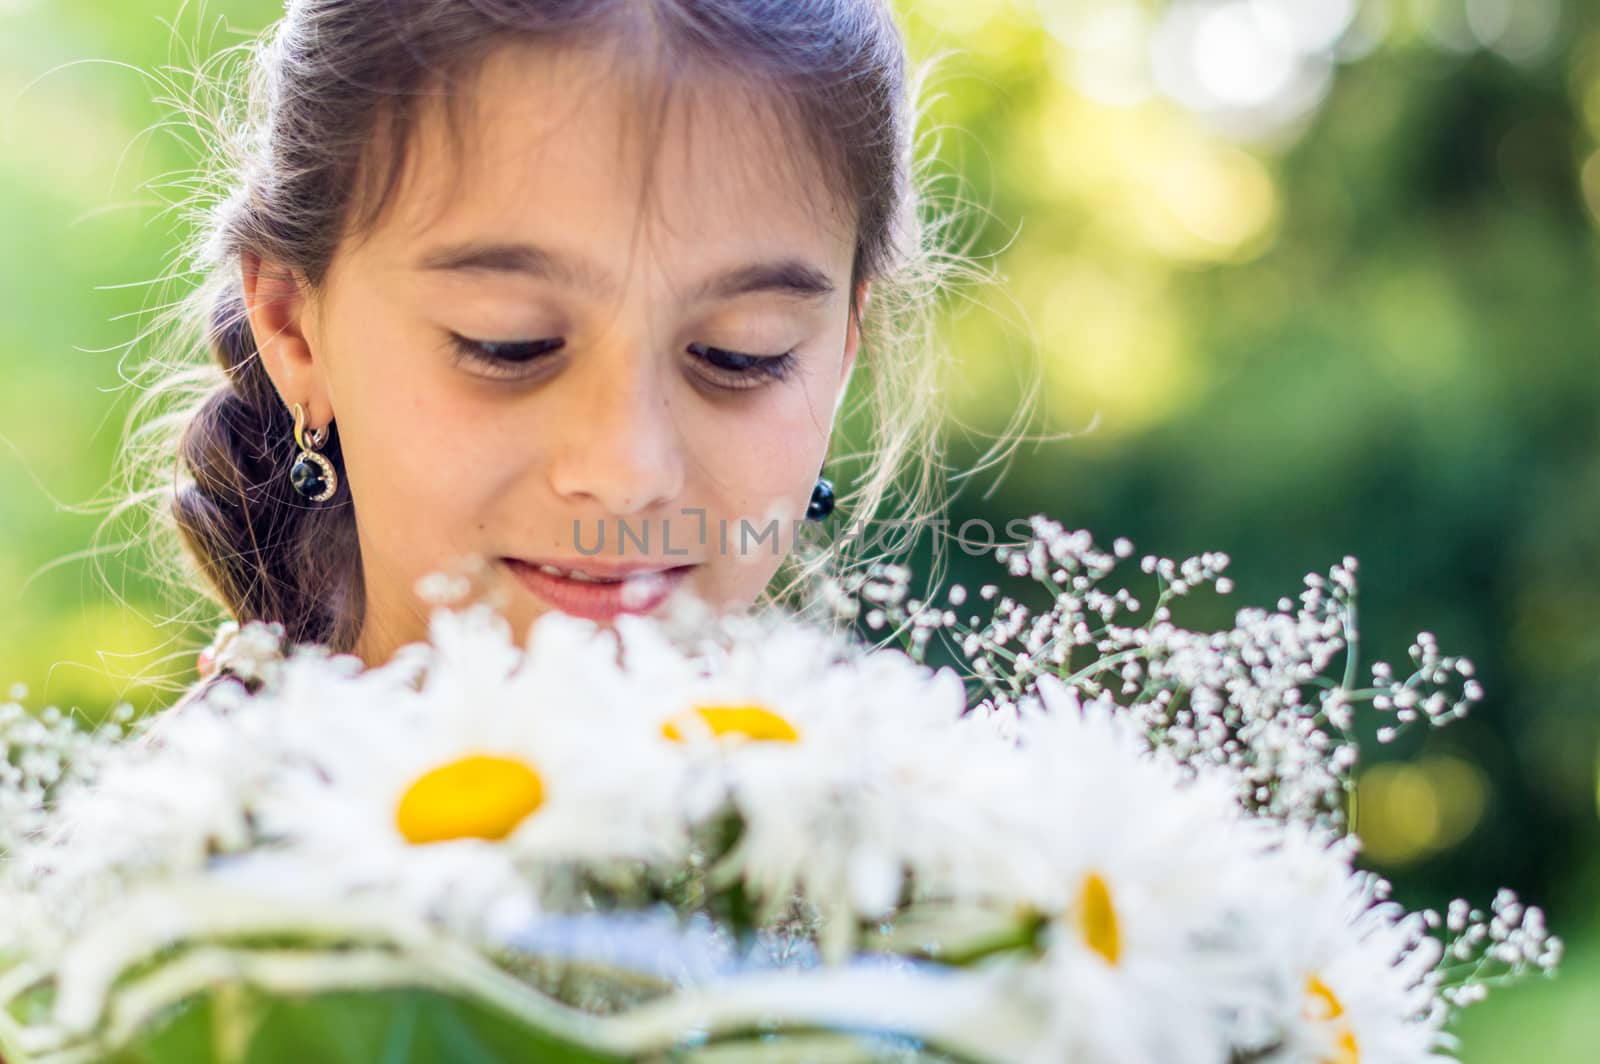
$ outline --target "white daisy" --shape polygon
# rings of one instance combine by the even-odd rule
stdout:
[[[684,760],[630,720],[618,725],[625,693],[614,650],[594,628],[551,624],[550,641],[564,640],[563,653],[526,656],[509,642],[509,627],[489,610],[440,611],[432,618],[431,643],[407,647],[385,666],[361,671],[359,662],[312,647],[296,647],[258,695],[225,684],[108,756],[97,781],[63,794],[51,834],[17,855],[13,881],[36,886],[68,930],[141,879],[180,880],[214,873],[238,884],[327,897],[380,890],[472,936],[482,935],[487,914],[511,912],[552,869],[577,862],[673,862],[685,846],[678,806]]]
[[[1444,947],[1429,931],[1422,913],[1407,914],[1399,904],[1385,898],[1386,887],[1375,875],[1351,870],[1352,845],[1347,841],[1331,842],[1306,829],[1288,831],[1268,862],[1258,896],[1278,989],[1270,1024],[1275,1030],[1270,1052],[1260,1058],[1273,1064],[1428,1064],[1450,1060],[1442,1027],[1447,1011],[1438,991],[1436,970]]]
[[[386,883],[453,924],[484,910],[488,884],[502,884],[504,895],[564,881],[552,871],[577,862],[673,862],[686,843],[677,813],[682,763],[640,728],[619,726],[621,688],[603,673],[582,671],[583,656],[524,655],[509,642],[509,626],[488,610],[434,614],[431,649],[380,685],[369,670],[360,683],[323,690],[323,713],[307,714],[304,694],[298,703],[297,723],[306,725],[299,754],[258,807],[261,833],[298,852],[321,855],[332,864],[332,877],[349,889],[382,889]],[[558,623],[535,631],[573,636],[581,631]],[[272,713],[270,698],[258,700],[260,713]]]
[[[196,703],[161,730],[161,742],[129,742],[104,757],[94,778],[64,789],[58,797],[48,831],[17,851],[10,871],[17,888],[32,891],[68,930],[121,893],[127,884],[144,876],[179,877],[201,873],[212,855],[251,845],[248,806],[264,789],[273,769],[273,735],[249,716],[235,721],[222,704]]]
[[[790,618],[760,616],[730,622],[731,638],[684,650],[657,625],[631,618],[619,626],[625,660],[645,684],[658,692],[650,725],[665,740],[680,745],[702,787],[694,809],[703,820],[731,801],[744,824],[737,844],[719,870],[721,881],[741,880],[772,916],[797,890],[822,911],[833,936],[826,944],[831,955],[848,946],[852,917],[877,918],[899,901],[906,871],[939,859],[953,865],[962,851],[964,808],[945,808],[956,726],[965,704],[965,689],[954,672],[929,670],[896,651],[865,653],[859,644]]]
[[[1050,1008],[1037,1058],[1128,1062],[1222,1062],[1229,1059],[1235,1016],[1257,1007],[1264,988],[1249,976],[1255,956],[1236,932],[1267,837],[1242,815],[1227,779],[1188,775],[1152,752],[1136,725],[1103,700],[1081,705],[1076,693],[1049,677],[1038,684],[1047,713],[1021,722],[1023,750],[1012,794],[1036,826],[1034,843],[1055,868],[1052,889],[1033,900],[1050,917],[1044,956],[1027,989]]]

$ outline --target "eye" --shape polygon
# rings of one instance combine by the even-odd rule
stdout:
[[[689,345],[687,350],[709,369],[713,384],[732,390],[742,390],[758,387],[765,382],[785,379],[794,367],[796,359],[794,350],[775,355],[751,355],[696,343]]]
[[[481,368],[477,371],[489,375],[512,379],[528,375],[531,366],[565,346],[565,340],[558,338],[523,341],[502,342],[473,340],[452,332],[450,339],[451,345],[454,349],[457,363],[470,362]]]

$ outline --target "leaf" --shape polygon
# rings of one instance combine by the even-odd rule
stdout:
[[[235,984],[226,984],[178,1007],[120,1051],[104,1058],[108,1064],[282,1064],[293,1060],[323,1064],[431,1064],[447,1060],[455,1064],[617,1064],[623,1059],[578,1045],[525,1024],[479,1002],[425,989],[407,988],[332,991],[305,995],[275,995]],[[241,1007],[241,995],[254,1013],[252,1028],[241,1041],[234,1030],[219,1039],[218,1031],[235,1022],[230,1014]]]

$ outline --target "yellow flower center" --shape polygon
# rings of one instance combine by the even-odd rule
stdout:
[[[694,708],[665,723],[661,731],[668,740],[684,742],[698,728],[691,722],[698,717],[700,727],[707,729],[717,738],[740,738],[752,741],[764,741],[793,743],[799,741],[799,733],[789,721],[776,713],[757,705],[702,705]]]
[[[534,769],[522,761],[496,756],[474,755],[434,768],[414,781],[403,794],[396,809],[396,824],[402,836],[414,844],[469,838],[496,840],[505,838],[523,820],[541,806],[544,796],[543,781]]]
[[[1109,887],[1105,879],[1096,872],[1091,872],[1085,878],[1072,909],[1073,922],[1088,947],[1114,966],[1119,962],[1121,949],[1121,937],[1119,923]]]
[[[1329,986],[1313,973],[1307,977],[1305,1014],[1310,1020],[1330,1022],[1340,1019],[1345,1011],[1341,1002]],[[1357,1041],[1348,1023],[1339,1023],[1335,1054],[1321,1064],[1359,1064],[1360,1056]]]

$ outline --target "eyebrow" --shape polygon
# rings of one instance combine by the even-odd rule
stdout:
[[[442,247],[423,254],[416,267],[425,272],[509,274],[558,283],[599,295],[613,294],[618,287],[613,279],[594,264],[530,244],[469,242]],[[773,294],[804,301],[818,301],[832,294],[836,288],[826,272],[798,258],[787,258],[737,267],[702,281],[688,294],[691,302],[725,299],[751,294]]]

